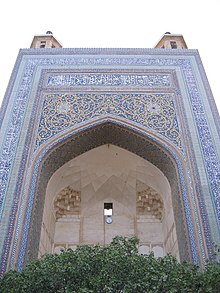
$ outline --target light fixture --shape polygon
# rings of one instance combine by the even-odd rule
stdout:
[[[113,221],[112,214],[113,216],[113,203],[104,203],[104,213],[105,221],[107,224],[111,224]]]

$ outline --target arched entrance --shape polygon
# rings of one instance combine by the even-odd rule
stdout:
[[[161,243],[165,246],[164,251],[171,251],[166,246],[166,242],[170,229],[176,229],[177,233],[174,233],[174,239],[172,243],[174,245],[176,234],[177,240],[176,245],[173,251],[175,255],[179,253],[180,259],[191,259],[189,240],[185,223],[185,219],[183,207],[183,198],[181,185],[184,180],[184,172],[178,164],[180,164],[174,157],[168,147],[162,141],[160,145],[157,142],[143,134],[123,126],[110,122],[106,122],[78,133],[56,144],[51,150],[47,152],[42,161],[38,175],[37,189],[35,197],[35,211],[32,215],[31,228],[29,235],[27,259],[38,256],[41,249],[40,244],[40,236],[41,232],[44,206],[46,204],[45,195],[50,187],[51,181],[55,180],[56,172],[61,172],[63,166],[78,160],[83,154],[87,156],[91,150],[96,151],[102,146],[107,149],[109,144],[112,148],[119,147],[122,152],[127,152],[145,162],[145,167],[150,164],[161,174],[167,183],[159,189],[146,179],[143,183],[137,175],[136,179],[136,191],[135,196],[129,198],[133,203],[136,210],[132,215],[136,215],[136,228],[133,223],[132,233],[136,231],[142,231],[146,225],[141,223],[146,223],[152,215],[146,211],[151,207],[147,203],[141,210],[141,202],[150,194],[157,195],[157,204],[162,206],[161,211],[154,212],[160,224],[162,233],[157,234],[164,234]],[[64,199],[73,194],[74,201],[81,201],[81,190],[67,182],[63,185],[56,189],[51,193],[57,196],[50,203],[48,209],[57,208],[59,200],[62,200],[62,192],[64,192]],[[71,215],[65,212],[70,217],[74,218],[77,223],[77,216],[82,212],[81,207]],[[173,218],[165,217],[163,213],[169,213],[170,207],[173,212]],[[165,193],[170,196],[170,201],[165,200],[166,196],[162,193],[163,188],[170,192]],[[60,244],[53,239],[53,244],[49,250],[53,250]],[[142,241],[145,246],[143,249],[148,249],[148,239]],[[114,200],[108,197],[101,200],[102,206],[104,201]],[[113,221],[116,214],[115,205],[113,205]],[[55,222],[59,222],[62,216],[55,217]],[[114,233],[105,239],[108,243]],[[83,243],[90,243],[84,237]],[[100,211],[103,219],[103,206]],[[78,219],[79,227],[82,220]],[[66,210],[70,209],[67,203]],[[106,185],[105,190],[109,190]],[[110,229],[110,225],[106,227]],[[165,222],[162,221],[166,218]]]
[[[156,256],[162,256],[166,253],[171,253],[178,257],[179,253],[173,211],[170,184],[162,172],[151,163],[128,151],[111,144],[105,144],[89,151],[71,160],[58,169],[50,179],[47,186],[39,247],[39,255],[50,252],[57,252],[64,248],[74,248],[80,244],[99,244],[104,245],[111,242],[112,238],[117,235],[130,236],[136,235],[140,241],[140,252],[145,254],[153,250]],[[105,221],[109,218],[104,215],[104,207],[110,204],[112,224]]]

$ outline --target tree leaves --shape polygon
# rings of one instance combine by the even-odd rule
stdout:
[[[208,262],[205,271],[201,273],[197,266],[187,262],[179,263],[173,256],[169,255],[162,258],[155,258],[152,254],[145,256],[138,254],[138,239],[134,237],[128,238],[117,236],[112,241],[110,245],[103,247],[99,245],[89,246],[79,246],[74,252],[71,249],[62,251],[61,255],[49,254],[40,259],[34,260],[29,264],[25,268],[22,272],[11,271],[5,274],[0,283],[0,292],[5,293],[81,293],[157,293],[202,292],[220,292],[220,263]]]

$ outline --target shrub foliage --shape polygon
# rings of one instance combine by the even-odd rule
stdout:
[[[137,250],[138,240],[135,238],[126,238],[118,236],[113,239],[110,245],[104,247],[99,245],[91,246],[79,246],[75,251],[71,250],[64,250],[60,255],[48,254],[40,259],[34,260],[26,266],[24,270],[20,272],[14,271],[7,272],[0,281],[0,292],[5,293],[93,293],[162,293],[189,292],[193,293],[197,292],[214,293],[220,292],[220,263],[208,262],[204,271],[202,273],[197,266],[187,262],[179,263],[173,256],[169,255],[162,258],[155,258],[152,254],[145,256],[139,255]]]

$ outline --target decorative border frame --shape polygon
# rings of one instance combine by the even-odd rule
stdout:
[[[161,66],[176,66],[180,67],[187,82],[187,87],[199,136],[208,178],[209,178],[210,188],[219,222],[220,220],[220,201],[219,196],[220,168],[218,158],[209,127],[197,85],[196,79],[193,72],[190,61],[186,56],[195,56],[199,65],[199,69],[203,79],[207,83],[203,70],[200,63],[201,62],[196,50],[181,50],[147,49],[44,49],[28,49],[20,51],[12,76],[2,108],[2,117],[0,123],[2,123],[4,118],[8,125],[7,133],[4,137],[0,163],[1,171],[0,176],[2,189],[1,192],[6,192],[11,170],[15,157],[20,132],[24,121],[26,105],[33,81],[35,72],[38,66],[72,66],[92,66],[96,65],[103,66],[113,66],[116,71],[118,66],[136,66],[140,67],[145,66],[151,66],[161,68]],[[15,196],[10,218],[9,230],[5,239],[4,247],[2,256],[3,272],[7,264],[13,235],[15,220],[19,199]],[[9,104],[9,100],[19,68],[24,56],[28,57],[17,96],[15,98],[11,116],[4,116]],[[218,117],[216,108],[209,88],[207,88],[208,94],[214,114],[213,116],[217,124]],[[23,158],[21,164],[22,169],[25,164],[24,162],[28,152],[27,148],[23,154]],[[3,193],[1,196],[0,206],[4,205],[4,200],[7,193]],[[202,220],[204,223],[207,219],[205,214],[202,214]],[[210,238],[206,236],[206,240],[210,242]],[[49,55],[50,57],[43,58],[44,55]],[[170,58],[167,55],[172,56],[179,58]],[[148,56],[153,54],[153,58]],[[166,51],[166,57],[163,56]],[[203,140],[206,135],[206,141]],[[86,56],[90,54],[94,56]],[[129,56],[131,55],[139,55],[137,56]]]

